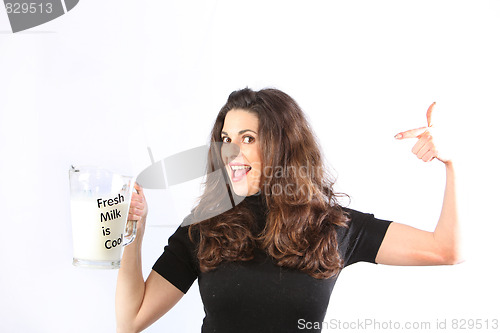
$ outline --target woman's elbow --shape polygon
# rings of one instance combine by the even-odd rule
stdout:
[[[136,333],[139,332],[130,328],[121,327],[117,327],[116,332],[117,333]]]
[[[443,264],[446,265],[455,265],[463,263],[465,259],[461,250],[456,249],[454,250],[447,250],[443,256]]]

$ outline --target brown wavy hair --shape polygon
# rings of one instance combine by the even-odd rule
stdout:
[[[189,226],[189,234],[193,242],[195,238],[198,242],[197,254],[201,271],[206,272],[216,268],[222,261],[247,261],[253,259],[253,250],[257,247],[265,251],[278,266],[300,270],[315,278],[324,279],[338,275],[344,263],[338,248],[336,227],[346,227],[349,219],[339,204],[337,198],[340,194],[333,191],[334,179],[327,172],[318,143],[299,105],[288,95],[278,89],[265,89],[256,91],[246,88],[231,93],[226,103],[219,112],[211,133],[208,169],[204,192],[193,212],[193,217],[211,216],[202,221]],[[266,224],[263,230],[254,237],[256,215],[245,200],[235,205],[235,197],[220,154],[221,133],[226,115],[232,109],[241,109],[258,115],[259,136],[263,166],[260,182],[262,204],[266,213]]]

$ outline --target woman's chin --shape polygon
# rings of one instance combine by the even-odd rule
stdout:
[[[247,181],[243,179],[243,180],[236,182],[235,182],[231,180],[231,186],[233,191],[236,195],[241,196],[243,197],[252,195],[258,192],[258,189],[256,190],[251,189],[253,188],[249,188]]]
[[[232,185],[234,193],[239,196],[248,196],[249,190],[248,188],[245,183],[244,186],[239,185],[241,184],[236,184],[236,187],[234,183]]]
[[[245,197],[254,195],[260,192],[261,191],[257,188],[258,189],[250,189],[246,186],[234,186],[234,182],[232,187],[234,192],[234,193],[239,196]]]

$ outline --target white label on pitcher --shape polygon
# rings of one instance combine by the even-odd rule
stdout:
[[[91,198],[93,199],[71,199],[71,215],[72,215],[74,258],[84,260],[105,260],[115,261],[120,260],[122,249],[124,228],[127,221],[128,209],[128,205],[122,198],[124,197],[120,195],[113,199]]]

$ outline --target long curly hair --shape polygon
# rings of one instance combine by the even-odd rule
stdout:
[[[190,240],[198,239],[197,254],[201,271],[206,272],[216,268],[222,261],[247,261],[253,259],[255,247],[260,248],[273,258],[276,265],[302,271],[317,279],[325,279],[338,275],[344,263],[338,248],[336,227],[346,227],[349,219],[338,202],[338,196],[343,195],[333,191],[334,179],[327,172],[318,143],[299,105],[288,95],[278,89],[265,89],[257,91],[246,88],[231,93],[226,103],[219,112],[211,133],[211,145],[208,156],[208,168],[204,191],[193,211],[193,217],[210,217],[189,226]],[[256,216],[245,200],[237,205],[221,156],[220,148],[221,134],[226,114],[232,109],[242,109],[258,116],[258,129],[263,167],[260,182],[261,199],[266,215],[266,226],[255,236]]]

